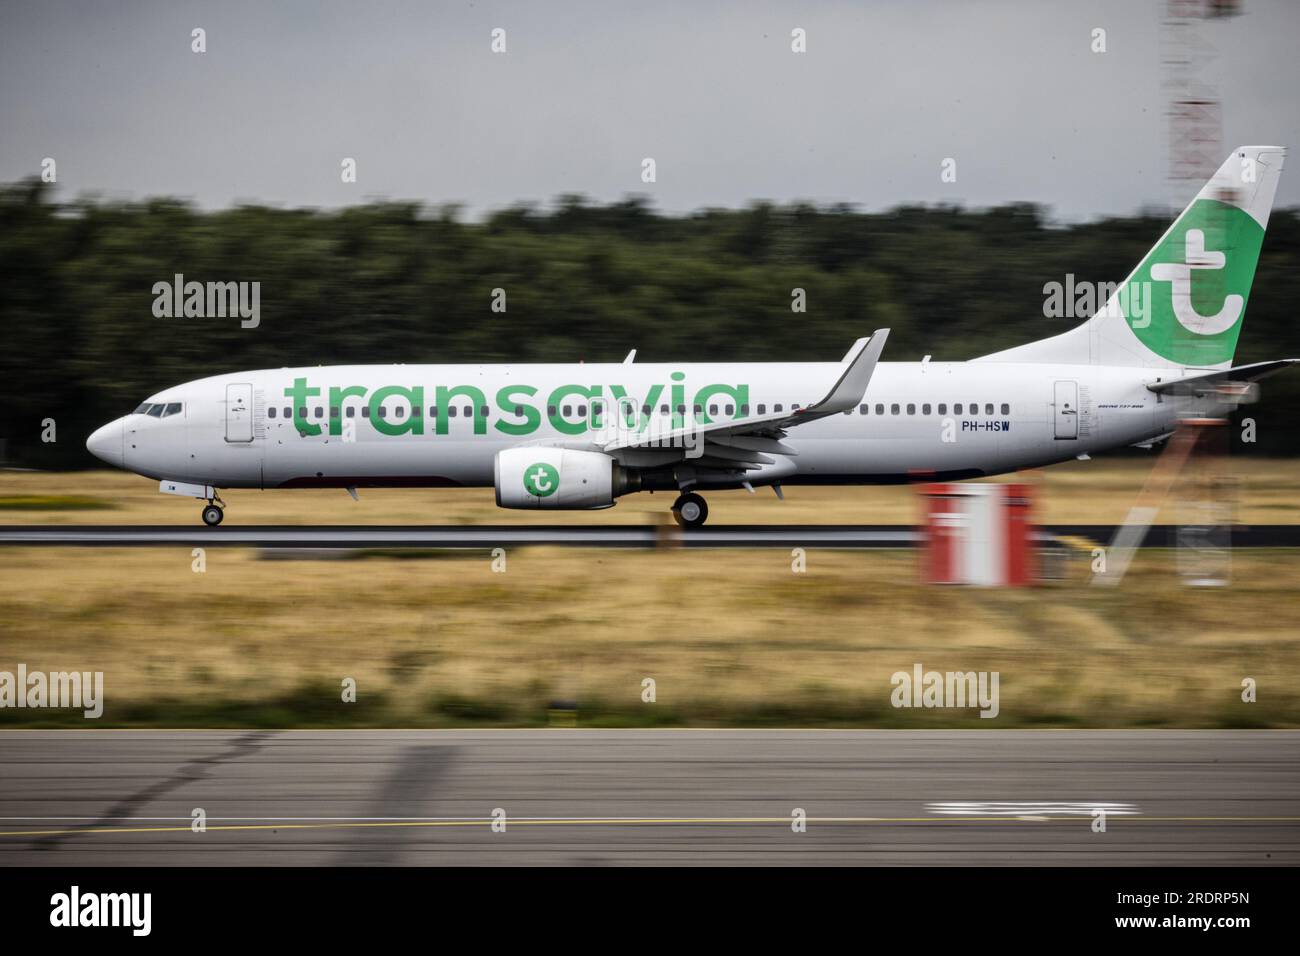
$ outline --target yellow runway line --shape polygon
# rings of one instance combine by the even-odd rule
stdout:
[[[507,826],[633,826],[791,824],[793,817],[700,817],[696,818],[574,818],[506,820]],[[487,818],[481,820],[351,822],[328,823],[215,825],[206,827],[206,832],[285,830],[319,830],[377,828],[475,828],[490,827],[494,820]],[[810,818],[803,821],[809,824],[1016,823],[1066,823],[1077,825],[1090,822],[1088,817],[1041,819],[1010,817],[904,817],[900,818],[848,817]],[[193,832],[191,826],[169,827],[112,827],[6,831],[0,833],[0,837],[26,837]],[[1112,818],[1108,823],[1137,822],[1211,823],[1300,823],[1300,816],[1260,817],[1225,816],[1176,817],[1128,816]]]

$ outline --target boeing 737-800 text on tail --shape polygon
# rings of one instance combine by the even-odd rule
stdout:
[[[1235,151],[1096,315],[1067,333],[965,362],[881,363],[888,329],[857,340],[839,363],[634,363],[634,352],[621,364],[343,366],[252,371],[219,375],[165,389],[90,436],[87,448],[106,462],[161,481],[161,491],[204,499],[203,520],[215,526],[223,517],[218,488],[493,486],[501,508],[600,510],[639,490],[675,490],[674,517],[685,526],[703,525],[708,512],[701,490],[786,484],[843,484],[965,479],[1034,467],[1164,437],[1183,419],[1217,408],[1224,384],[1254,380],[1298,361],[1292,358],[1232,368],[1232,361],[1284,157],[1281,147],[1252,146]]]

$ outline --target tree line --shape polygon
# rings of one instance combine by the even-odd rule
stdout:
[[[768,204],[667,216],[638,195],[605,205],[567,194],[548,206],[521,204],[470,221],[457,206],[381,201],[329,211],[247,205],[208,211],[169,197],[132,202],[84,198],[58,203],[46,185],[34,180],[0,186],[0,314],[7,339],[0,358],[0,432],[6,464],[53,468],[92,465],[83,440],[95,426],[128,411],[164,385],[238,369],[344,363],[619,361],[634,347],[639,360],[837,360],[854,338],[884,326],[892,329],[886,360],[962,360],[1065,330],[1078,320],[1044,316],[1046,283],[1123,280],[1168,226],[1168,216],[1154,211],[1062,226],[1038,205],[1012,204],[988,209],[911,206],[870,214],[846,205]],[[1235,361],[1300,356],[1293,304],[1300,298],[1300,209],[1273,212]],[[236,316],[158,316],[155,287],[181,274],[187,282],[260,283],[260,316],[254,328]],[[1300,372],[1264,381],[1264,401],[1244,413],[1256,419],[1258,440],[1244,454],[1300,454],[1300,432],[1289,425],[1288,410],[1300,396]],[[57,442],[41,441],[49,419],[55,422]]]

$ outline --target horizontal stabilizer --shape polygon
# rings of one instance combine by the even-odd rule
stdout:
[[[1189,394],[1211,388],[1220,383],[1237,382],[1252,382],[1284,370],[1295,364],[1300,363],[1300,359],[1293,358],[1256,363],[1224,369],[1211,372],[1151,383],[1146,386],[1150,391],[1161,394]]]

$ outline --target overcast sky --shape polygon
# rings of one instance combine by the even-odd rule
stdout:
[[[406,2],[5,2],[0,7],[0,182],[38,174],[43,157],[55,158],[61,198],[92,192],[119,199],[174,194],[213,208],[239,201],[332,207],[379,197],[465,204],[472,213],[576,191],[604,201],[641,191],[668,212],[745,204],[755,199],[851,202],[871,211],[906,202],[1044,202],[1062,219],[1089,219],[1171,200],[1160,43],[1163,2],[671,2]],[[1244,0],[1244,15],[1202,28],[1218,54],[1208,73],[1223,101],[1223,154],[1235,144],[1300,144],[1299,2]],[[1278,202],[1300,205],[1300,160],[1293,159]],[[340,182],[342,158],[357,159],[357,184]],[[807,53],[791,53],[791,29],[807,30]],[[1106,29],[1107,53],[1090,52],[1092,28]],[[508,53],[491,53],[491,30],[505,29]],[[191,53],[191,29],[206,30],[207,53]],[[640,182],[644,157],[657,161],[657,183]],[[957,160],[957,183],[940,182],[940,163]]]

